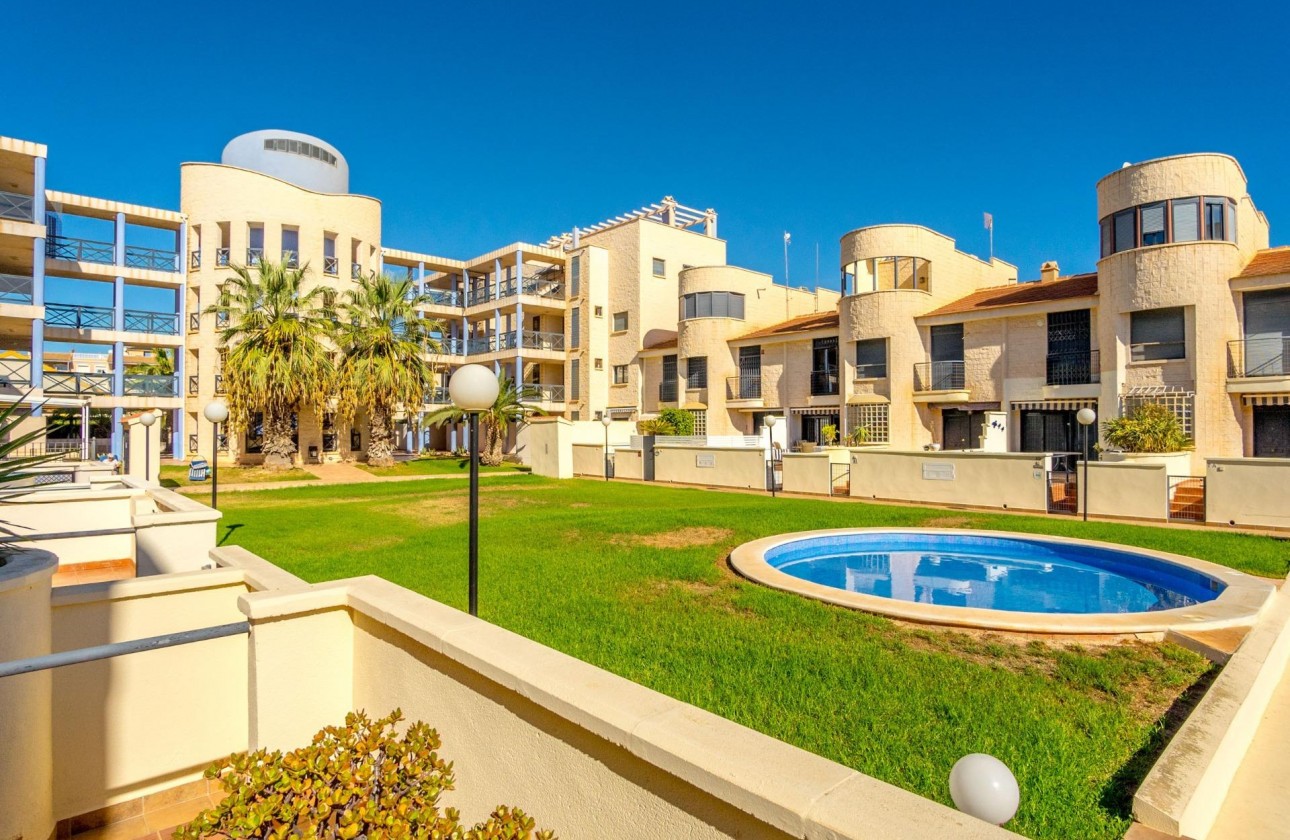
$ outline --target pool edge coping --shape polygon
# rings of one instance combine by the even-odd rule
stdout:
[[[994,530],[890,527],[814,529],[766,537],[740,544],[730,553],[729,564],[738,574],[758,584],[840,606],[911,622],[960,628],[1049,635],[1162,635],[1168,631],[1189,632],[1251,626],[1277,591],[1274,583],[1198,558],[1115,543],[1067,537]],[[1142,554],[1164,562],[1173,563],[1219,580],[1226,586],[1214,600],[1186,607],[1142,613],[1049,614],[921,604],[837,589],[791,576],[770,565],[765,556],[772,549],[800,540],[860,533],[972,535],[995,538],[1035,540]]]

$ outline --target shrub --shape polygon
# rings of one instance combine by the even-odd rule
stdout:
[[[831,424],[825,424],[820,430],[824,445],[829,446],[835,445],[838,439],[838,427]]]
[[[1131,453],[1169,453],[1192,449],[1192,442],[1185,433],[1176,415],[1165,406],[1157,403],[1148,403],[1139,406],[1129,415],[1111,419],[1103,422],[1103,434],[1108,444]]]
[[[856,428],[848,435],[847,440],[848,444],[852,446],[860,446],[868,443],[871,436],[868,426],[861,426]]]
[[[663,421],[672,426],[676,435],[683,436],[694,436],[694,416],[690,411],[676,408],[665,408],[660,411],[658,419]]]
[[[443,838],[447,840],[555,840],[549,831],[534,832],[534,821],[518,809],[499,806],[486,821],[471,828],[461,827],[456,809],[438,809],[438,800],[442,792],[453,789],[452,765],[439,757],[440,737],[425,722],[412,723],[401,738],[394,729],[403,716],[397,709],[386,717],[372,722],[362,711],[348,713],[343,727],[327,727],[315,735],[310,745],[283,755],[279,750],[236,754],[206,770],[206,778],[218,778],[227,795],[221,804],[204,812],[175,834],[182,840],[205,838],[263,838],[270,840],[300,837],[351,840],[361,835],[370,840],[394,840],[398,838]]]
[[[676,434],[676,429],[669,423],[660,419],[649,419],[638,421],[637,426],[638,433],[642,435],[653,435],[670,436]]]

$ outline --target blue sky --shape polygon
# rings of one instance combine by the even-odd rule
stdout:
[[[50,145],[50,187],[177,208],[179,162],[217,159],[225,141],[244,131],[274,126],[316,134],[337,146],[350,161],[352,190],[383,199],[385,245],[466,257],[515,240],[537,241],[577,224],[587,225],[672,194],[683,203],[717,209],[731,262],[783,277],[782,231],[791,230],[793,283],[813,282],[818,242],[823,284],[837,286],[838,237],[857,226],[890,222],[922,223],[954,237],[964,251],[986,254],[982,211],[995,214],[995,254],[1019,265],[1022,280],[1036,278],[1041,261],[1056,258],[1065,273],[1092,269],[1097,255],[1094,182],[1124,162],[1193,151],[1227,151],[1243,163],[1256,202],[1272,220],[1274,245],[1290,227],[1290,68],[1283,40],[1290,16],[1284,4],[1196,3],[798,4],[552,3],[394,3],[222,4],[75,3],[22,5],[5,13],[38,64],[25,83],[5,86],[0,132]]]

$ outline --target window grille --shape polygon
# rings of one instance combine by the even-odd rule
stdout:
[[[691,410],[689,413],[693,416],[694,436],[707,436],[707,414],[706,410]]]
[[[884,403],[875,403],[848,406],[848,430],[853,433],[858,429],[867,429],[867,435],[862,439],[862,443],[876,444],[889,442],[889,405]]]
[[[1141,406],[1149,404],[1159,404],[1170,410],[1179,421],[1187,437],[1194,437],[1194,392],[1180,390],[1167,390],[1162,389],[1139,393],[1132,393],[1122,396],[1120,402],[1120,416],[1129,416]]]

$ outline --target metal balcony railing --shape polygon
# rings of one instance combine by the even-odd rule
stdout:
[[[199,377],[196,375],[188,375],[187,392],[189,396],[196,396],[199,392]]]
[[[46,242],[46,258],[78,262],[86,262],[111,265],[116,263],[115,247],[113,243],[58,236],[50,236]]]
[[[23,304],[31,304],[33,299],[33,279],[29,276],[0,274],[0,302]]]
[[[478,338],[469,338],[465,340],[465,355],[477,355],[492,352],[495,348],[495,342],[493,337],[480,337]]]
[[[224,395],[226,391],[223,374],[216,374],[214,378],[214,390],[217,395]]]
[[[964,362],[960,360],[918,363],[914,364],[914,390],[920,392],[951,390],[961,390],[965,388],[965,371]]]
[[[190,433],[187,437],[187,451],[190,453],[198,453],[198,435],[194,433]]]
[[[179,314],[126,309],[124,313],[124,322],[126,331],[168,335],[179,335]]]
[[[660,402],[677,402],[678,386],[676,381],[666,381],[659,384],[658,398]]]
[[[130,396],[163,397],[178,397],[178,385],[177,378],[172,375],[124,374],[123,393]]]
[[[1085,351],[1048,354],[1046,365],[1047,374],[1046,385],[1068,385],[1091,384],[1100,382],[1099,350]]]
[[[29,361],[21,360],[0,360],[0,387],[19,386],[29,386],[31,382],[31,365]]]
[[[64,327],[79,330],[97,329],[110,330],[115,329],[113,308],[57,303],[47,303],[45,307],[45,321],[48,326]]]
[[[818,370],[813,370],[810,375],[810,393],[815,396],[830,395],[835,395],[839,393],[839,384],[840,374],[838,368],[826,368]]]
[[[356,262],[351,264],[351,279],[357,280],[362,277],[362,265]]]
[[[1228,378],[1250,378],[1290,376],[1290,335],[1237,340],[1228,342]]]
[[[201,265],[201,254],[200,250],[193,250],[190,254],[190,258],[189,265],[190,269],[199,269]]]
[[[226,247],[216,249],[215,256],[215,263],[216,267],[228,267],[230,263],[230,249]]]
[[[324,257],[323,264],[323,274],[334,277],[338,275],[338,270],[339,262],[337,257],[332,256],[330,257]]]
[[[563,351],[565,347],[564,333],[527,331],[521,332],[521,346],[526,349],[554,351]]]
[[[188,313],[188,332],[196,332],[200,330],[200,313]]]
[[[168,272],[180,272],[180,255],[173,251],[127,245],[125,249],[125,266],[148,270]]]
[[[447,337],[439,337],[437,340],[437,348],[427,348],[427,352],[436,355],[459,356],[464,355],[463,348],[463,343],[460,339]]]
[[[451,402],[447,387],[435,387],[427,391],[425,402],[428,404],[441,405],[445,405]]]
[[[34,201],[32,196],[12,192],[0,191],[0,218],[29,222],[34,221]]]
[[[423,295],[427,303],[437,305],[453,307],[459,307],[461,306],[459,293],[454,290],[428,289],[424,290]]]
[[[107,373],[44,372],[44,391],[49,394],[98,395],[111,395],[113,390],[113,374]]]
[[[565,387],[562,385],[554,385],[532,384],[526,387],[532,388],[535,393],[538,401],[544,403],[561,403],[565,402]]]
[[[726,378],[726,400],[737,400],[758,399],[762,397],[761,373],[756,373],[743,373],[739,375]]]
[[[230,314],[227,312],[216,312],[216,329],[224,329],[228,327],[230,322]]]
[[[281,256],[283,263],[290,268],[299,268],[299,255],[297,251],[285,250],[287,251],[282,251]]]
[[[263,256],[263,248],[248,248],[246,254],[246,264],[249,266],[258,264]]]

